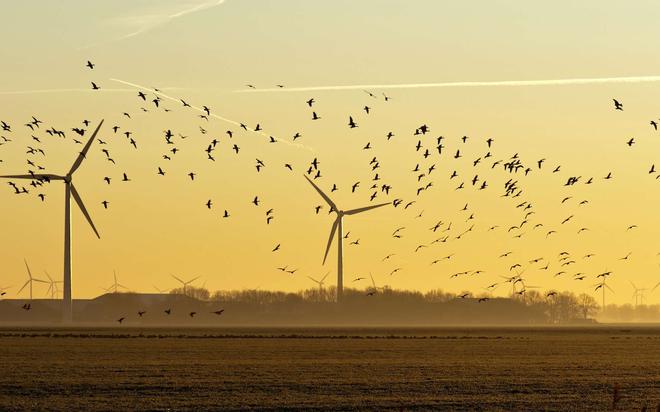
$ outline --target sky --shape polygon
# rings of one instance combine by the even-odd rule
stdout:
[[[517,1],[318,1],[268,0],[13,2],[5,7],[0,34],[5,40],[0,88],[0,119],[13,126],[0,150],[1,174],[27,173],[29,159],[53,173],[66,173],[79,151],[72,128],[106,119],[100,135],[116,164],[108,162],[97,141],[73,179],[102,236],[97,240],[77,208],[73,210],[73,297],[94,298],[112,283],[113,270],[130,290],[147,292],[178,286],[171,274],[188,279],[201,276],[195,284],[212,290],[252,288],[294,291],[314,286],[307,276],[318,278],[330,272],[327,285],[335,284],[336,252],[333,248],[325,265],[321,262],[332,221],[326,205],[317,216],[314,208],[324,202],[302,176],[316,157],[323,176],[315,180],[327,192],[336,184],[332,197],[344,209],[403,199],[400,207],[389,206],[345,219],[345,286],[364,288],[370,283],[352,280],[372,274],[378,284],[404,289],[485,292],[486,285],[501,283],[491,293],[505,297],[511,290],[501,277],[518,273],[510,267],[520,263],[528,285],[550,290],[594,293],[598,273],[611,270],[609,303],[632,303],[633,286],[648,288],[646,302],[660,304],[660,288],[650,291],[660,280],[657,205],[660,181],[650,170],[660,146],[660,136],[649,123],[659,118],[660,81],[601,81],[523,83],[540,80],[633,78],[660,75],[656,44],[660,8],[656,2],[566,1],[548,3]],[[8,184],[0,185],[0,284],[12,298],[26,279],[25,258],[36,277],[62,278],[64,188],[55,182],[18,196]],[[389,196],[379,190],[372,203],[372,158],[378,158],[380,183],[392,186]],[[508,162],[515,154],[533,170],[510,174],[494,161]],[[362,85],[410,85],[459,82],[477,84],[451,87],[370,87],[367,95]],[[518,199],[503,198],[504,183],[513,178],[524,191]],[[208,106],[213,116],[204,121],[196,110],[182,107],[179,98],[197,107]],[[178,152],[167,161],[166,129],[171,129]],[[66,131],[64,140],[44,133],[47,126]],[[212,163],[204,151],[214,138],[218,140]],[[474,174],[489,184],[484,191],[471,184]],[[44,122],[35,132],[25,126],[35,116]],[[575,263],[561,267],[560,252],[568,252]],[[416,164],[425,172],[435,163],[435,170],[417,181]],[[29,146],[42,148],[48,155],[26,155]],[[424,123],[431,131],[420,138],[413,131]],[[161,89],[161,107],[155,108],[153,88]],[[135,149],[121,133],[130,130],[139,149]],[[522,229],[509,229],[520,224],[528,210],[534,211]],[[45,296],[47,286],[35,285],[35,297]],[[442,155],[435,150],[437,136],[444,136]],[[563,186],[570,176],[580,176],[578,185]],[[624,103],[624,111],[614,111],[613,97]],[[239,122],[253,130],[258,122],[263,133],[241,130]],[[432,186],[417,196],[416,188],[431,182]],[[493,87],[487,82],[523,82]],[[274,219],[266,225],[267,210],[273,209]],[[360,127],[348,129],[349,115]],[[136,92],[145,91],[149,100],[141,101]],[[526,211],[515,206],[523,202],[533,206]],[[292,276],[276,268],[298,269]],[[257,172],[256,158],[267,165]],[[441,220],[438,232],[428,230]],[[322,117],[312,121],[312,109]],[[424,149],[414,150],[419,139]]]

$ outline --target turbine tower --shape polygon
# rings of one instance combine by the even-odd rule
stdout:
[[[98,238],[100,238],[100,236],[80,196],[73,183],[73,175],[82,163],[103,123],[102,119],[99,124],[76,159],[68,173],[64,176],[52,174],[43,174],[31,173],[23,175],[12,175],[0,176],[0,178],[36,180],[46,182],[53,180],[59,180],[65,182],[65,204],[64,227],[64,272],[63,281],[64,285],[63,298],[63,321],[69,324],[72,320],[72,275],[71,252],[71,198],[73,198]]]
[[[19,290],[17,293],[18,294],[27,286],[29,285],[29,288],[30,302],[33,298],[33,284],[34,282],[45,283],[49,283],[45,281],[40,279],[33,278],[31,271],[26,260],[24,260],[27,270],[29,278],[28,279]]]
[[[331,210],[336,213],[336,218],[332,226],[329,238],[323,260],[324,265],[336,231],[337,233],[338,257],[337,284],[337,294],[336,298],[337,302],[341,302],[343,295],[343,217],[358,214],[366,211],[384,206],[389,204],[389,202],[345,211],[339,209],[333,201],[310,179],[306,176],[304,176],[326,202],[330,206]]]

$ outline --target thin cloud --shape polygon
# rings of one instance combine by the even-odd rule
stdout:
[[[487,81],[450,82],[432,83],[381,84],[346,85],[324,86],[317,86],[285,88],[245,89],[233,91],[237,93],[291,92],[326,91],[358,90],[365,89],[405,89],[428,88],[449,88],[472,87],[509,87],[542,86],[585,85],[591,84],[624,83],[639,83],[660,82],[660,76],[636,76],[634,77],[579,78],[566,79],[531,80]]]
[[[153,14],[138,16],[125,20],[126,22],[139,26],[136,30],[120,37],[115,40],[121,40],[133,37],[147,32],[161,26],[168,24],[174,20],[189,14],[219,6],[225,2],[225,0],[215,0],[201,3],[177,12],[169,14]]]
[[[190,6],[185,9],[174,12],[169,11],[157,12],[127,16],[112,20],[111,24],[132,28],[130,32],[109,40],[105,40],[79,47],[78,50],[86,50],[94,47],[127,39],[146,33],[154,29],[168,24],[175,20],[185,16],[189,14],[213,8],[223,4],[226,0],[214,0],[204,2]]]

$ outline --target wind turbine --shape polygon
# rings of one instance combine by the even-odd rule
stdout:
[[[186,282],[185,282],[176,276],[175,275],[171,275],[171,276],[182,284],[183,290],[183,294],[186,295],[187,295],[187,286],[196,280],[199,279],[200,276],[198,276]]]
[[[375,294],[376,291],[377,293],[379,289],[383,289],[377,286],[373,276],[370,272],[370,277],[372,284],[372,289]]]
[[[153,286],[160,294],[164,294],[169,292],[172,289],[161,289],[154,285]]]
[[[634,292],[632,296],[635,300],[635,306],[636,308],[639,304],[643,305],[644,303],[645,296],[644,295],[647,289],[645,288],[638,288],[631,280],[630,282],[634,290]]]
[[[606,276],[603,276],[603,280],[602,282],[595,285],[596,287],[594,291],[598,291],[598,289],[602,289],[602,310],[605,311],[605,297],[606,289],[614,293],[613,289],[606,283]]]
[[[33,298],[33,284],[34,282],[47,283],[49,283],[45,281],[40,279],[33,278],[31,271],[28,264],[26,260],[25,261],[24,259],[27,270],[29,278],[28,279],[19,290],[17,293],[18,294],[27,286],[29,285],[29,289],[30,299],[31,301]]]
[[[103,123],[102,119],[84,147],[77,157],[68,173],[64,176],[52,174],[41,174],[31,173],[23,175],[12,175],[0,176],[0,178],[35,180],[49,182],[52,180],[62,180],[65,184],[64,246],[64,272],[63,281],[64,285],[63,302],[63,321],[68,323],[72,321],[72,275],[71,252],[71,198],[73,198],[98,238],[101,238],[73,183],[73,175],[82,163]]]
[[[112,293],[118,293],[118,288],[129,289],[123,285],[118,283],[116,273],[116,271],[113,271],[114,279],[114,283],[106,290],[108,291],[112,291]]]
[[[323,286],[325,282],[325,280],[329,274],[331,272],[327,272],[320,280],[317,280],[311,277],[312,276],[307,276],[310,280],[319,285],[319,294],[322,294],[323,292]]]
[[[49,287],[46,293],[50,293],[51,299],[56,299],[59,292],[57,284],[60,283],[64,283],[61,281],[54,281],[46,271],[45,273],[49,280]]]
[[[304,176],[326,202],[330,206],[331,210],[336,213],[336,218],[332,226],[329,238],[323,260],[324,265],[336,231],[337,233],[338,255],[337,293],[336,299],[339,303],[343,296],[343,217],[358,214],[370,210],[384,206],[389,204],[389,202],[364,207],[345,211],[339,209],[335,203],[311,180],[306,176]]]

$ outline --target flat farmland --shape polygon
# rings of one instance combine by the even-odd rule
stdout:
[[[655,410],[660,404],[660,327],[609,327],[579,328],[312,329],[120,329],[0,329],[0,410],[243,410],[247,409],[330,410],[612,410],[615,388],[619,388],[617,410]]]

